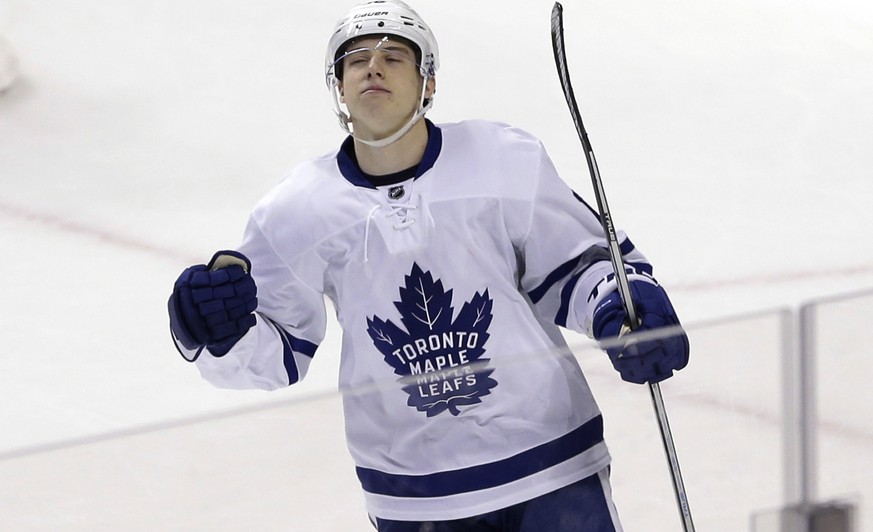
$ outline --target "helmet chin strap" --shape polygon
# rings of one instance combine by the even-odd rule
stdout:
[[[352,133],[355,139],[367,145],[378,148],[382,148],[392,144],[404,136],[425,114],[431,107],[433,103],[429,102],[426,105],[420,106],[418,111],[414,114],[406,124],[394,133],[382,139],[374,140],[367,140],[356,136]]]
[[[387,137],[381,139],[371,140],[364,139],[354,134],[352,126],[352,120],[350,115],[341,109],[337,93],[337,89],[333,91],[335,110],[337,116],[340,122],[341,127],[358,141],[370,146],[378,148],[382,148],[392,144],[404,136],[431,108],[433,104],[433,98],[430,98],[425,105],[425,96],[427,84],[427,79],[422,82],[422,89],[418,109],[406,124],[395,132]]]

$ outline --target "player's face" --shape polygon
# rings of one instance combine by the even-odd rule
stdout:
[[[404,43],[386,38],[373,37],[360,40],[353,43],[342,59],[343,78],[339,86],[342,101],[346,104],[352,119],[356,136],[372,139],[384,138],[401,128],[418,109],[423,81],[416,63],[414,50]],[[428,82],[427,97],[432,96],[434,82],[431,78]]]

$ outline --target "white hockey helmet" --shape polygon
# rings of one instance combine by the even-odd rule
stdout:
[[[325,65],[325,77],[326,83],[333,96],[335,111],[344,130],[353,134],[350,128],[351,119],[348,113],[340,107],[338,92],[337,62],[345,51],[346,44],[357,38],[373,35],[380,36],[397,36],[416,46],[419,73],[424,80],[419,108],[410,123],[391,137],[377,141],[364,141],[375,146],[383,146],[391,143],[404,134],[433,104],[433,98],[427,99],[424,95],[427,80],[434,77],[439,67],[439,52],[437,42],[431,30],[414,10],[401,0],[368,0],[357,5],[344,17],[338,21],[328,44]]]
[[[419,67],[423,78],[427,79],[434,76],[439,67],[439,54],[437,42],[431,30],[414,10],[401,0],[368,0],[357,5],[343,18],[339,20],[328,44],[326,63],[326,82],[331,89],[336,83],[334,66],[345,44],[356,38],[371,35],[392,35],[401,37],[416,45],[420,54],[420,62]]]

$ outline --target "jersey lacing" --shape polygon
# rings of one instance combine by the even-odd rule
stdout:
[[[416,222],[416,218],[410,216],[410,212],[409,211],[418,209],[418,205],[406,204],[397,204],[393,203],[389,205],[390,212],[386,213],[386,217],[390,218],[395,216],[396,220],[392,227],[397,230],[402,229]],[[420,197],[416,198],[420,201]]]
[[[414,224],[418,220],[411,211],[417,211],[422,202],[421,195],[414,195],[409,202],[403,203],[390,203],[386,205],[378,204],[372,207],[368,213],[365,224],[364,239],[364,263],[368,262],[368,256],[369,238],[371,222],[374,217],[380,214],[379,211],[385,209],[383,215],[387,218],[394,218],[393,229],[398,230],[402,230]],[[436,225],[428,209],[424,209],[431,223],[431,227]]]

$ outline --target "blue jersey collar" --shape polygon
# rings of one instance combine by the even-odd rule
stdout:
[[[337,156],[337,162],[338,168],[345,179],[356,186],[368,188],[376,188],[364,175],[360,169],[354,154],[354,142],[352,136],[348,136],[343,142]],[[415,174],[416,179],[429,170],[435,163],[441,151],[442,143],[442,136],[440,128],[425,118],[428,134],[428,139],[425,151]]]

